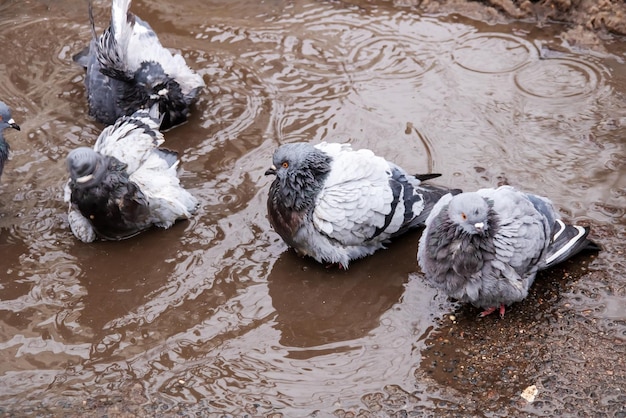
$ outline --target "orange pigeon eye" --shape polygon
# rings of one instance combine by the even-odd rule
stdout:
[[[464,219],[464,221],[467,220],[467,215],[465,213],[461,213],[461,217],[463,221]]]
[[[287,168],[289,167],[289,163],[286,161],[282,163],[282,167],[286,169]]]

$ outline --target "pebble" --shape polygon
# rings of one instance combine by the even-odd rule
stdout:
[[[534,402],[535,398],[538,393],[538,389],[537,389],[536,385],[531,385],[524,389],[520,395],[525,400],[530,403]]]

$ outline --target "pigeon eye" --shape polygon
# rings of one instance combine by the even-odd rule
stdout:
[[[461,213],[461,217],[463,221],[464,219],[464,221],[467,220],[467,215],[465,213]]]
[[[281,166],[286,169],[287,168],[289,167],[289,163],[286,161],[282,163]]]

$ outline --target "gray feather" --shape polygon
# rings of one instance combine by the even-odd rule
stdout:
[[[268,213],[271,225],[287,244],[301,254],[310,256],[322,263],[336,263],[345,268],[349,267],[349,261],[369,255],[382,248],[391,239],[423,224],[434,203],[451,190],[432,186],[424,187],[417,178],[408,174],[401,168],[368,150],[353,151],[349,145],[322,143],[315,146],[305,143],[281,145],[274,153],[272,167],[265,173],[277,175],[270,188],[268,200]]]
[[[538,271],[556,264],[548,258],[557,253],[559,262],[569,258],[582,248],[589,248],[585,233],[576,237],[577,246],[566,240],[555,240],[556,226],[563,224],[548,198],[521,192],[508,185],[495,189],[485,189],[442,198],[435,206],[426,221],[426,227],[419,242],[418,261],[428,281],[451,297],[486,309],[513,303],[525,299]]]

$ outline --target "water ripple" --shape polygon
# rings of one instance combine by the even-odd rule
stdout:
[[[500,33],[481,33],[466,36],[460,40],[452,54],[454,62],[461,67],[469,71],[486,74],[495,74],[512,72],[533,61],[538,57],[538,51],[533,44],[517,36]]]
[[[432,52],[424,51],[422,45],[412,38],[399,39],[395,37],[387,37],[369,33],[367,38],[356,44],[347,58],[346,71],[354,75],[354,79],[361,80],[389,76],[396,78],[409,78],[414,80],[432,68],[436,55]]]
[[[591,66],[579,60],[558,58],[552,59],[539,60],[523,68],[515,74],[515,81],[518,88],[525,93],[536,97],[550,99],[560,99],[587,96],[596,90],[599,84],[600,76],[597,70]]]

